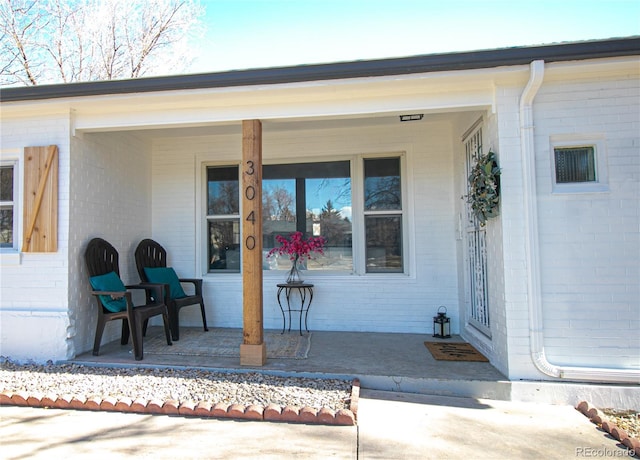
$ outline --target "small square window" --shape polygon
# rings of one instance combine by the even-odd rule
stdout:
[[[556,183],[571,183],[596,182],[595,152],[593,146],[585,146],[582,147],[554,148],[555,158]]]
[[[552,193],[566,194],[579,193],[597,193],[609,191],[606,145],[606,140],[604,134],[592,133],[574,133],[570,134],[559,134],[550,136],[550,149],[551,183]]]

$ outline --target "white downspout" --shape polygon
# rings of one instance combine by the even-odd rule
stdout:
[[[523,172],[526,251],[525,253],[527,272],[529,321],[530,325],[530,349],[533,362],[540,371],[549,376],[573,380],[584,380],[604,382],[627,382],[640,383],[640,371],[619,369],[572,367],[554,365],[546,359],[544,348],[544,332],[540,274],[536,179],[534,142],[533,101],[542,83],[544,76],[544,60],[537,60],[530,63],[530,78],[521,96],[519,109],[520,115],[521,148],[523,160]]]

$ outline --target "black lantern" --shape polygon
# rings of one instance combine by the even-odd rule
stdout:
[[[446,316],[446,307],[440,306],[438,310],[437,315],[433,317],[433,337],[440,338],[451,338],[450,329],[450,318]]]

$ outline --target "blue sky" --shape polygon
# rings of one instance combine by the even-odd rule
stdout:
[[[541,44],[640,35],[640,0],[403,0],[201,0],[206,9],[205,35],[196,48],[197,58],[189,72],[203,72],[407,56],[411,55]]]

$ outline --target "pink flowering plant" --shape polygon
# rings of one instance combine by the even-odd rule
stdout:
[[[303,236],[302,232],[296,231],[289,238],[279,235],[276,236],[276,240],[280,243],[280,246],[272,249],[268,252],[267,257],[270,257],[275,254],[283,255],[285,254],[289,256],[289,259],[293,261],[299,259],[303,261],[311,258],[311,254],[314,253],[323,254],[323,248],[326,240],[322,237],[311,237],[305,240]]]

